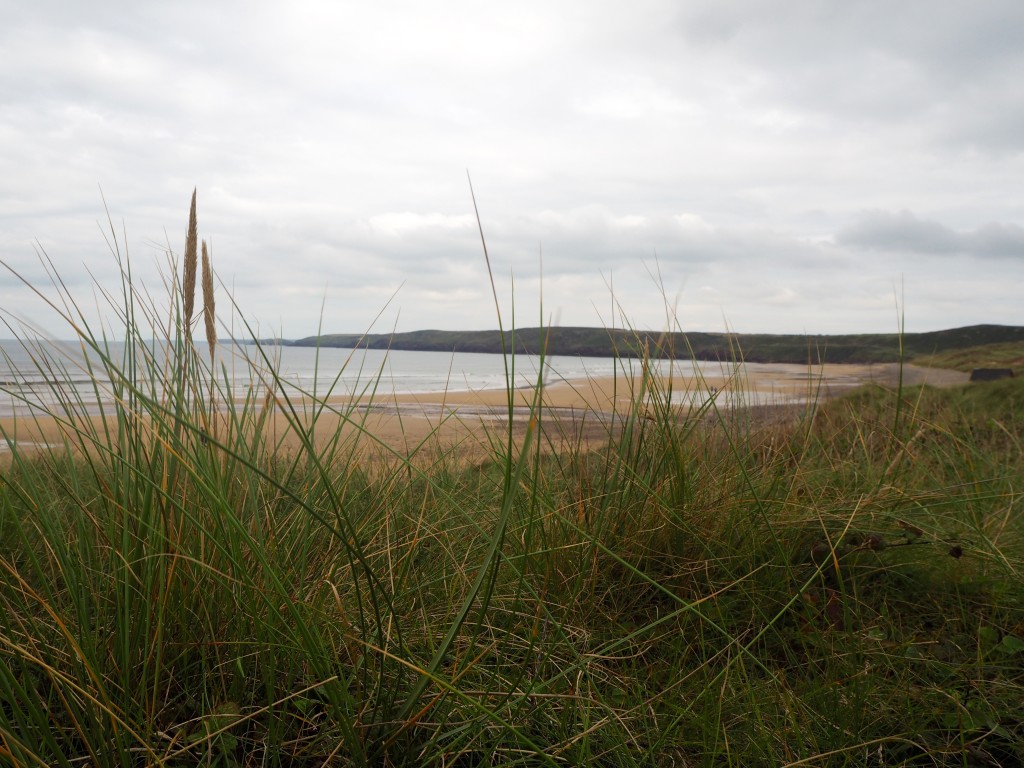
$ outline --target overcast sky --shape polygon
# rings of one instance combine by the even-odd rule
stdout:
[[[471,174],[506,323],[518,324],[667,326],[669,315],[684,329],[811,333],[896,331],[901,310],[909,332],[981,323],[1024,325],[1024,5],[1018,0],[736,0],[521,0],[517,2],[216,2],[0,1],[0,259],[37,284],[45,278],[35,252],[44,248],[75,298],[90,306],[94,288],[116,288],[116,266],[104,238],[104,197],[137,276],[159,295],[166,249],[183,250],[189,197],[198,188],[200,236],[211,242],[224,310],[228,291],[262,335],[365,331],[389,330],[494,328],[497,322],[467,178]],[[0,308],[62,337],[69,335],[11,275],[0,275]]]

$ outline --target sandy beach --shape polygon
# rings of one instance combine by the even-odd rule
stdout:
[[[899,379],[899,368],[893,364],[804,366],[782,364],[759,367],[756,376],[723,374],[717,376],[677,374],[672,381],[659,381],[653,393],[641,391],[642,381],[621,376],[546,383],[539,396],[535,387],[512,390],[513,430],[525,432],[532,410],[547,426],[543,441],[550,447],[570,441],[582,446],[596,440],[605,440],[615,420],[642,415],[652,396],[683,411],[713,396],[720,407],[737,405],[787,406],[834,397],[869,382],[895,387]],[[360,455],[368,458],[429,457],[454,448],[459,456],[469,460],[489,454],[489,438],[506,433],[510,403],[507,389],[379,395],[372,400],[331,400],[320,410],[308,402],[278,402],[265,428],[268,442],[286,453],[298,450],[302,443],[289,424],[296,421],[306,424],[315,423],[314,441],[321,445],[336,439],[358,439]],[[38,418],[0,419],[0,430],[22,449],[60,447],[69,433],[67,424],[46,415]],[[907,365],[903,367],[903,385],[954,386],[968,381],[965,373]],[[91,417],[92,427],[101,432],[104,426],[100,417]],[[3,444],[2,453],[10,457],[9,447]]]

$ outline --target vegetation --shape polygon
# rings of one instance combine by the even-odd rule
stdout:
[[[571,327],[518,329],[514,331],[450,331],[428,330],[389,334],[326,334],[288,342],[293,345],[330,347],[497,353],[514,348],[519,353],[583,356],[675,357],[684,353],[687,359],[729,361],[741,358],[749,362],[810,364],[831,363],[887,363],[907,361],[920,362],[924,357],[940,353],[950,353],[987,344],[1002,344],[1015,351],[1018,361],[1024,346],[1024,327],[988,325],[977,326],[915,334],[794,335],[681,332],[671,333],[639,332],[635,330]]]
[[[337,413],[357,429],[323,438],[317,424],[333,409],[322,392],[299,401],[276,385],[272,357],[264,357],[266,385],[227,410],[227,374],[191,345],[197,245],[193,201],[182,283],[171,279],[171,313],[153,306],[122,260],[124,341],[114,343],[92,330],[57,280],[52,306],[64,315],[116,396],[97,422],[81,400],[65,394],[49,414],[64,424],[64,446],[27,451],[8,433],[10,460],[0,487],[0,765],[371,765],[375,766],[1008,765],[1024,761],[1024,529],[1022,506],[1024,385],[1017,379],[951,390],[866,388],[781,422],[752,409],[680,415],[656,379],[632,393],[644,416],[609,422],[604,446],[588,452],[536,405],[521,423],[510,406],[508,428],[494,428],[490,460],[468,467],[456,449],[439,450],[427,465],[385,451],[369,466],[352,459],[373,438],[353,405]],[[274,409],[286,417],[301,449],[277,452],[264,426]],[[210,279],[201,314],[212,345],[213,290]],[[26,340],[47,371],[63,365]]]
[[[1024,375],[1024,341],[987,344],[960,349],[948,349],[942,352],[918,358],[915,362],[923,365],[969,372],[977,368],[1008,368],[1014,371],[1017,376]]]

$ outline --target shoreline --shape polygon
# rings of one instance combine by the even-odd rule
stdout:
[[[308,425],[316,412],[314,439],[317,444],[353,438],[364,443],[361,453],[411,456],[433,448],[468,450],[473,455],[489,451],[488,431],[507,428],[511,395],[512,415],[523,431],[532,406],[539,404],[541,417],[555,423],[553,444],[569,441],[580,447],[598,437],[605,439],[613,425],[632,415],[644,417],[643,406],[634,409],[642,385],[640,377],[615,376],[550,382],[545,385],[538,400],[535,387],[414,393],[391,393],[368,397],[332,397],[322,403],[290,400],[296,422]],[[858,365],[828,365],[816,368],[781,364],[760,370],[757,376],[735,377],[676,374],[672,380],[658,380],[656,395],[662,403],[670,402],[681,411],[702,404],[709,396],[730,409],[755,406],[802,406],[808,402],[828,400],[869,383],[895,387],[901,372],[896,364]],[[49,415],[0,417],[0,431],[24,451],[61,449],[71,430],[64,420]],[[297,451],[302,444],[279,400],[263,428],[267,446],[286,453]],[[955,386],[967,381],[968,373],[904,365],[903,385]],[[102,436],[105,419],[96,415],[80,426]],[[7,441],[0,439],[0,459],[13,456]]]

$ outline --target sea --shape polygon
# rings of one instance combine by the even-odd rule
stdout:
[[[260,398],[273,370],[279,385],[294,395],[302,394],[323,398],[374,395],[378,400],[393,394],[467,391],[531,387],[542,381],[545,385],[613,376],[636,376],[642,371],[640,360],[624,358],[514,355],[304,347],[219,343],[215,365],[223,396],[225,386],[230,386],[234,399]],[[98,413],[113,400],[115,388],[95,352],[85,352],[80,344],[68,341],[0,340],[0,418],[25,416],[42,413],[69,399],[78,404],[79,412]],[[651,361],[652,371],[660,375],[705,376],[711,378],[737,378],[758,382],[744,394],[745,402],[792,402],[801,398],[792,394],[794,381],[814,376],[805,366],[742,364],[686,361]],[[123,344],[110,342],[108,354],[123,369]],[[166,358],[158,344],[150,347],[157,365],[163,365]],[[195,343],[196,354],[205,362],[210,352],[205,343]]]
[[[272,377],[291,394],[327,397],[424,393],[501,389],[535,386],[542,375],[545,383],[625,374],[639,369],[638,361],[583,357],[514,355],[354,349],[219,343],[215,364],[219,381],[229,382],[234,398],[259,397]],[[84,405],[88,412],[99,412],[102,401],[112,402],[114,387],[99,360],[101,356],[72,341],[0,340],[0,418],[26,415],[59,405],[66,397]],[[125,370],[123,344],[112,342],[105,354]],[[196,355],[205,362],[210,358],[207,344],[196,342]],[[160,345],[151,346],[158,367],[167,359]]]

